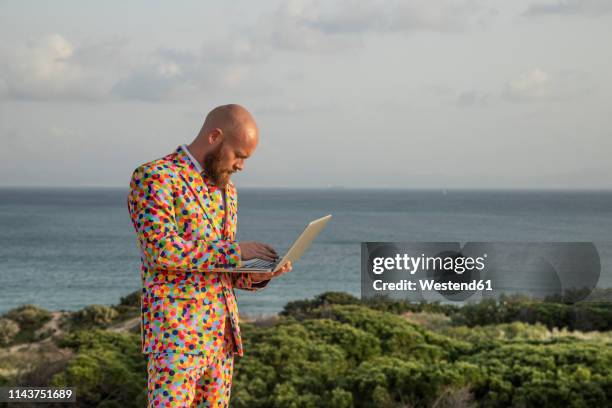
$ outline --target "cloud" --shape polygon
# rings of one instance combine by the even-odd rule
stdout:
[[[595,86],[591,79],[587,74],[582,72],[566,71],[558,72],[553,75],[538,68],[535,68],[508,82],[507,82],[501,93],[502,99],[515,102],[548,101],[559,101],[575,99],[591,93],[595,91]]]
[[[462,107],[471,107],[478,106],[480,107],[488,105],[491,99],[491,94],[482,92],[479,91],[471,90],[460,93],[456,101],[457,106]]]
[[[612,1],[608,0],[557,0],[553,2],[532,4],[528,8],[523,15],[532,16],[561,15],[575,15],[598,16],[612,12]]]
[[[74,129],[62,126],[54,125],[52,126],[51,126],[49,130],[49,134],[53,136],[54,140],[56,138],[70,138],[74,137],[78,135],[78,132]]]
[[[223,37],[209,40],[196,50],[162,48],[132,52],[127,47],[128,41],[123,38],[112,38],[101,41],[86,41],[76,44],[59,34],[55,33],[0,49],[0,99],[11,100],[52,101],[98,101],[122,99],[148,101],[165,101],[225,87],[235,87],[247,77],[253,63],[263,60],[264,56],[250,41],[240,37]]]
[[[170,61],[159,61],[155,63],[144,64],[135,69],[123,78],[116,82],[111,91],[115,95],[123,99],[132,99],[152,102],[167,99],[183,91],[188,91],[190,87],[195,87],[185,75],[181,66],[174,62]]]
[[[178,99],[198,93],[203,94],[224,88],[230,88],[238,86],[249,75],[252,65],[256,62],[262,60],[261,56],[252,44],[240,38],[221,38],[214,40],[210,39],[201,46],[199,50],[187,50],[164,48],[151,52],[126,75],[117,81],[112,89],[112,94],[120,98],[125,99],[153,102]]]
[[[591,77],[587,73],[574,71],[563,71],[551,73],[538,68],[533,68],[502,84],[496,89],[470,89],[459,93],[454,99],[454,103],[459,107],[481,107],[490,106],[501,101],[508,101],[518,103],[564,101],[576,99],[592,93],[597,89]],[[445,93],[431,93],[437,96],[447,98],[451,92]]]
[[[267,62],[280,51],[336,53],[363,46],[365,34],[406,33],[420,30],[437,31],[453,31],[466,29],[491,11],[481,5],[481,0],[443,0],[435,2],[420,0],[376,0],[372,1],[342,0],[331,2],[320,0],[291,0],[280,4],[273,12],[263,15],[248,28],[209,35],[198,49],[161,48],[153,44],[148,48],[128,48],[128,40],[121,38],[113,38],[95,42],[87,41],[74,42],[60,34],[54,33],[26,43],[0,49],[0,99],[19,100],[31,100],[96,101],[121,99],[154,102],[183,99],[196,94],[203,95],[243,84],[257,65]]]
[[[371,1],[349,0],[330,1],[314,0],[293,0],[284,3],[272,14],[262,18],[257,25],[254,33],[259,42],[283,49],[301,51],[331,52],[352,47],[361,46],[363,42],[362,36],[367,33],[406,33],[416,31],[436,31],[445,32],[463,30],[474,24],[479,24],[492,13],[491,9],[483,6],[479,0],[462,0],[458,1],[444,0],[434,2],[422,0],[379,0]]]
[[[437,2],[418,0],[379,0],[371,2],[352,0],[341,0],[333,2],[318,0],[291,0],[280,4],[274,11],[260,17],[252,26],[240,31],[207,39],[198,50],[161,49],[152,53],[128,74],[122,77],[112,89],[113,95],[121,98],[154,102],[181,98],[193,92],[213,92],[217,89],[237,86],[245,80],[256,65],[266,61],[278,51],[334,53],[361,46],[365,33],[403,33],[419,30],[442,31],[453,31],[465,29],[490,10],[481,6],[479,0],[444,0]],[[170,72],[166,67],[173,67]]]
[[[321,5],[314,1],[291,0],[286,2],[282,2],[278,9],[267,15],[262,16],[253,27],[247,30],[258,48],[262,50],[282,50],[316,52],[333,52],[349,48],[361,41],[343,33],[331,34],[325,32],[311,24],[317,17],[316,9]]]
[[[240,33],[230,34],[214,37],[210,37],[204,42],[200,48],[201,57],[204,62],[221,64],[232,63],[253,63],[265,60],[269,55],[269,51],[262,47],[256,41],[253,36],[247,33]]]
[[[331,112],[337,110],[337,105],[330,103],[321,103],[311,104],[294,101],[286,101],[281,104],[277,103],[271,103],[255,102],[253,105],[253,111],[257,114],[282,115],[308,114],[313,113]]]
[[[104,88],[103,73],[101,68],[96,68],[99,61],[95,44],[91,49],[77,47],[60,34],[50,34],[10,48],[3,48],[0,53],[0,98],[16,100],[93,100],[102,98],[104,94]]]
[[[486,9],[482,7],[478,1],[470,0],[457,1],[443,0],[434,2],[421,0],[408,0],[404,1],[388,0],[382,0],[367,2],[356,0],[345,0],[336,2],[329,2],[317,1],[315,7],[309,7],[309,13],[302,14],[304,24],[314,27],[325,33],[345,32],[350,33],[360,33],[368,31],[385,32],[395,32],[421,30],[442,31],[452,31],[465,28]]]
[[[533,100],[544,99],[550,96],[551,90],[551,78],[549,74],[541,70],[536,68],[507,83],[503,93],[506,98],[510,100]]]

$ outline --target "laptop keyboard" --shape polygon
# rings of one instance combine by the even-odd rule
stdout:
[[[256,258],[256,259],[249,260],[242,263],[241,267],[248,268],[253,268],[266,269],[274,267],[276,265],[276,261],[268,261]]]

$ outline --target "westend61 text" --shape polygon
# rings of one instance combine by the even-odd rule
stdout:
[[[434,280],[426,280],[418,280],[419,285],[418,289],[425,291],[425,290],[429,291],[433,290],[438,291],[482,291],[484,290],[489,291],[493,290],[491,280],[475,280],[468,282],[454,282],[450,281],[444,282],[438,282]],[[373,281],[373,288],[377,291],[412,291],[417,290],[417,286],[416,282],[404,279],[396,282],[385,282],[381,280],[377,280]]]

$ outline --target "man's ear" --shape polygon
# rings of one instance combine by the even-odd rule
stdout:
[[[208,135],[208,140],[209,144],[213,145],[222,140],[223,136],[223,131],[219,128],[214,128]]]

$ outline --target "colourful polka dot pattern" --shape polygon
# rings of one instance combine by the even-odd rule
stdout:
[[[236,267],[240,261],[240,247],[235,241],[237,218],[237,193],[233,184],[226,185],[227,209],[223,205],[222,194],[215,194],[216,187],[197,171],[183,150],[179,150],[163,158],[140,166],[133,172],[128,199],[128,207],[142,253],[141,279],[143,284],[141,317],[142,349],[144,354],[173,353],[207,355],[218,353],[222,347],[226,325],[233,338],[233,352],[243,356],[243,350],[239,326],[239,318],[234,289],[256,290],[264,286],[251,282],[249,275],[212,272],[215,267]]]
[[[150,407],[228,407],[231,391],[233,364],[233,354],[231,344],[231,338],[225,338],[222,352],[205,355],[199,355],[175,353],[149,354],[147,366],[148,374],[148,398]]]

